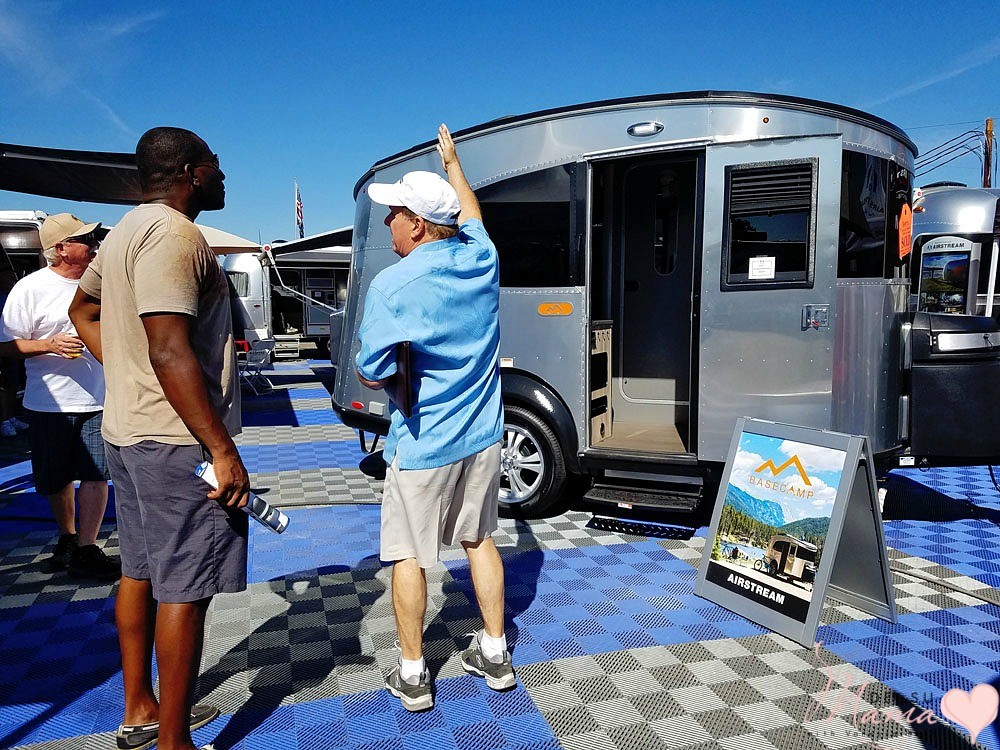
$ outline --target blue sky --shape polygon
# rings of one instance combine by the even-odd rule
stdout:
[[[498,117],[599,99],[701,89],[761,91],[813,98],[863,109],[905,128],[923,152],[1000,114],[1000,31],[995,2],[821,3],[781,2],[529,2],[465,3],[186,1],[133,3],[114,0],[0,0],[0,142],[61,148],[132,151],[139,135],[153,125],[178,125],[198,132],[220,156],[227,178],[227,208],[198,220],[253,239],[291,238],[293,231],[293,178],[300,183],[307,235],[352,223],[354,182],[378,159],[432,138],[441,120],[455,131]],[[65,202],[0,191],[0,209],[70,210],[87,219],[115,223],[127,208]],[[956,180],[978,185],[981,170],[977,158],[967,156],[917,181]]]

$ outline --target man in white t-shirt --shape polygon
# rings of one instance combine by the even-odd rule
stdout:
[[[36,491],[47,496],[60,533],[53,555],[46,561],[50,573],[66,569],[75,577],[117,580],[122,572],[118,560],[107,556],[96,544],[108,500],[107,473],[101,431],[105,389],[103,367],[84,346],[68,316],[68,309],[84,272],[94,258],[104,232],[99,223],[86,224],[69,213],[49,215],[38,232],[48,266],[24,277],[13,286],[0,317],[0,356],[24,358],[27,379],[23,405],[28,414],[33,477]],[[73,481],[81,480],[78,495]],[[79,523],[75,515],[79,504]]]

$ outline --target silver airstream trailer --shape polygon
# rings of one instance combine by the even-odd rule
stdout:
[[[753,93],[697,92],[604,101],[505,118],[455,133],[464,168],[482,204],[485,225],[500,252],[501,378],[506,413],[501,502],[511,513],[542,513],[559,499],[573,475],[587,480],[589,498],[633,506],[689,508],[714,494],[736,419],[743,415],[869,436],[874,451],[886,464],[973,460],[1000,455],[1000,438],[989,438],[966,455],[930,437],[919,456],[911,452],[913,410],[904,354],[909,321],[910,200],[915,146],[898,127],[864,112],[818,101]],[[388,428],[386,396],[360,387],[353,365],[364,295],[374,275],[395,260],[382,208],[371,203],[365,190],[372,181],[393,182],[409,171],[441,169],[430,141],[377,162],[357,183],[352,267],[333,401],[345,424],[378,434]],[[996,409],[1000,362],[992,356],[952,376],[984,378],[990,394],[976,392],[974,407],[982,415]],[[935,402],[933,388],[948,385],[933,377],[919,397]],[[955,416],[930,410],[934,421]]]
[[[339,326],[339,316],[345,302],[351,256],[350,237],[352,229],[348,227],[290,242],[276,243],[257,252],[228,253],[219,258],[229,280],[238,305],[234,307],[234,330],[251,332],[256,338],[277,340],[276,356],[287,350],[298,354],[300,341],[313,341],[324,358],[330,354],[331,314],[335,314],[334,326]]]
[[[917,310],[966,313],[991,316],[996,312],[998,288],[996,282],[1000,251],[1000,189],[975,188],[951,183],[939,183],[916,190],[914,198],[913,241],[914,274],[912,306]]]
[[[764,557],[754,562],[754,568],[774,576],[779,576],[807,584],[814,583],[817,562],[818,546],[786,534],[775,534],[770,539]]]

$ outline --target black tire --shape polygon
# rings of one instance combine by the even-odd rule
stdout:
[[[763,571],[764,567],[763,559],[756,559],[753,564],[754,570],[759,571],[757,572]]]
[[[776,560],[771,560],[768,565],[768,573],[772,576],[777,576],[778,570],[778,566]]]
[[[317,359],[329,359],[330,357],[329,338],[320,338],[316,340],[317,354]]]
[[[516,517],[536,517],[544,514],[560,501],[567,487],[568,477],[564,455],[555,433],[545,422],[529,410],[516,406],[506,406],[504,420],[504,433],[501,448],[501,471],[500,510],[504,515]]]

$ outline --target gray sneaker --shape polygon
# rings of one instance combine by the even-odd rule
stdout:
[[[429,675],[426,670],[421,674],[419,682],[414,685],[402,679],[400,673],[400,665],[396,664],[385,677],[385,684],[390,693],[401,701],[404,708],[408,711],[415,712],[427,710],[433,707],[433,695]]]
[[[507,690],[516,686],[516,677],[512,665],[510,653],[506,650],[503,655],[503,662],[495,663],[487,659],[482,653],[480,641],[482,630],[473,635],[471,646],[463,652],[461,657],[462,665],[466,672],[485,678],[488,687],[497,691]]]

